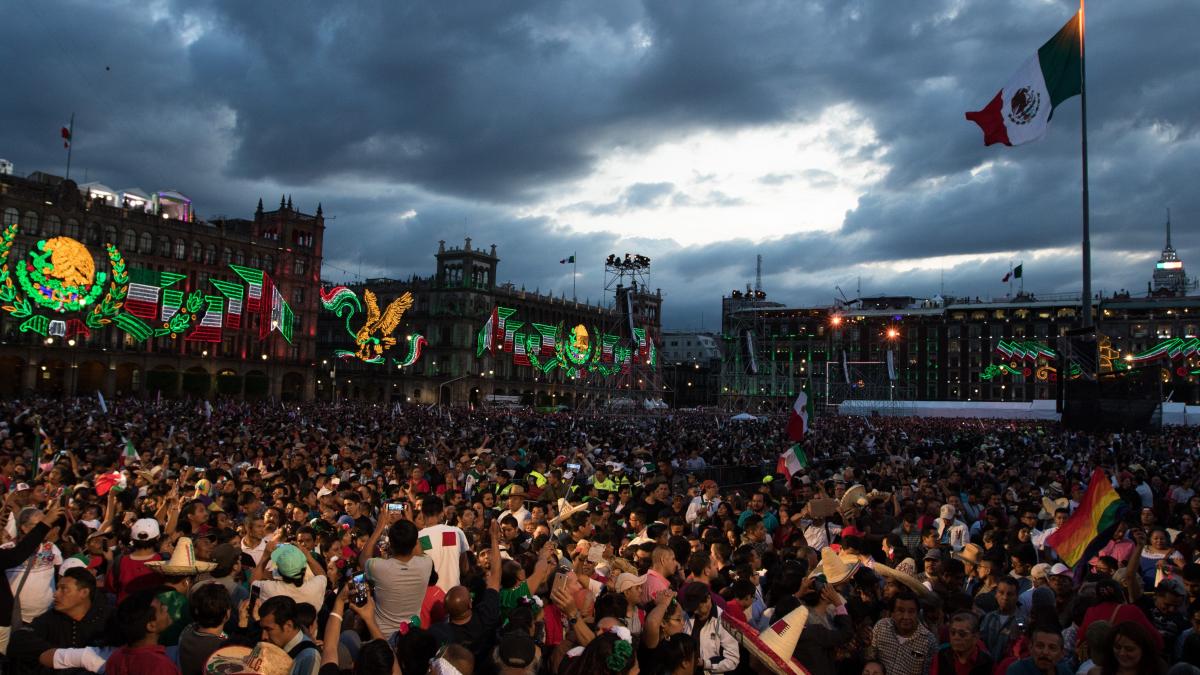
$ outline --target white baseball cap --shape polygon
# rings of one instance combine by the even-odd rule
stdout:
[[[131,528],[131,538],[136,541],[147,541],[157,539],[161,533],[157,520],[149,518],[144,518],[136,521]]]

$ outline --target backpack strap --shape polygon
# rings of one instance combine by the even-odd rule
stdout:
[[[317,650],[316,644],[309,640],[303,640],[287,652],[289,656],[294,659],[306,650],[312,648],[310,649]]]

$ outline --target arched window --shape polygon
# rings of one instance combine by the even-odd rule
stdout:
[[[244,253],[241,249],[235,250],[235,256],[234,263],[240,266],[244,266]]]
[[[232,251],[229,247],[224,247],[222,253],[222,260],[223,264],[227,265],[231,264],[233,259],[232,255]]]
[[[117,231],[115,226],[111,225],[105,225],[103,229],[104,233],[104,244],[115,245],[117,242]]]
[[[174,257],[178,260],[183,260],[186,258],[187,250],[187,246],[185,242],[182,238],[177,238],[175,242]]]
[[[203,255],[203,247],[197,240],[192,243],[192,249],[191,258],[192,262],[201,262]]]
[[[204,262],[209,265],[215,264],[216,260],[216,253],[215,246],[211,243],[206,246],[205,253]]]
[[[153,236],[148,232],[143,232],[140,236],[139,241],[138,252],[144,254],[150,254],[153,250]]]
[[[30,211],[26,211],[22,220],[20,229],[25,233],[31,235],[38,235],[38,217],[37,213]]]
[[[171,241],[169,237],[165,235],[159,235],[157,254],[162,257],[170,257],[171,253]]]
[[[55,215],[51,215],[46,218],[43,234],[47,236],[56,236],[62,233],[62,227],[60,218]]]
[[[256,269],[259,269],[260,261],[257,254],[251,254],[251,256],[249,259],[249,267]]]
[[[13,224],[18,224],[20,221],[20,215],[17,209],[11,207],[4,209],[3,224],[2,222],[3,228]]]
[[[138,237],[137,232],[131,229],[124,230],[123,236],[122,247],[129,252],[133,252],[136,250]]]

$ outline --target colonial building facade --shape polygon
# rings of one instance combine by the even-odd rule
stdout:
[[[261,199],[252,219],[198,219],[187,196],[175,191],[113,190],[97,183],[82,185],[37,171],[27,177],[0,174],[0,213],[5,234],[5,278],[0,283],[4,311],[0,311],[0,395],[12,396],[27,392],[61,395],[149,395],[208,397],[217,395],[289,399],[312,398],[315,386],[317,308],[324,222],[319,204],[314,215],[303,213],[284,197],[276,210],[264,210]]]
[[[500,260],[495,245],[480,249],[468,238],[460,248],[439,242],[434,273],[405,280],[380,278],[340,286],[326,281],[321,292],[332,299],[336,288],[363,300],[369,290],[379,308],[389,307],[406,293],[411,293],[411,303],[396,330],[394,355],[374,364],[347,353],[354,350],[354,332],[364,325],[354,313],[349,327],[344,317],[327,310],[320,320],[317,346],[322,366],[316,395],[330,399],[345,397],[391,402],[398,400],[460,404],[506,404],[584,408],[613,405],[617,401],[637,402],[648,397],[662,399],[662,382],[655,353],[661,344],[661,293],[639,290],[631,296],[634,324],[642,336],[640,351],[630,345],[629,319],[619,306],[603,307],[496,282]],[[569,332],[576,354],[588,353],[596,358],[578,367],[557,367]],[[630,366],[622,368],[615,361],[613,346],[617,351],[630,350]],[[418,358],[405,365],[413,351],[411,342],[419,337],[425,342]]]

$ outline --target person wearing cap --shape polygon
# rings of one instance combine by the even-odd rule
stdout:
[[[525,525],[529,520],[531,516],[530,511],[525,508],[525,502],[526,492],[523,486],[518,484],[513,484],[510,488],[506,497],[506,503],[507,509],[501,512],[498,519],[502,521],[507,516],[511,515],[518,521],[518,529],[524,530]]]
[[[130,530],[130,535],[132,550],[122,555],[116,556],[108,572],[106,587],[109,591],[117,593],[118,603],[131,593],[146,589],[157,588],[162,582],[162,577],[146,563],[161,561],[163,557],[157,552],[159,538],[161,533],[158,521],[152,518],[144,518],[135,521]]]
[[[279,595],[291,596],[297,603],[305,602],[319,609],[324,601],[328,580],[323,570],[309,552],[305,551],[291,543],[277,544],[268,541],[263,557],[254,570],[251,582],[252,587],[260,590],[260,602]],[[272,578],[268,570],[268,563],[273,564],[276,578]]]
[[[711,479],[707,479],[700,484],[701,494],[690,501],[685,516],[686,521],[689,525],[696,526],[697,522],[708,522],[715,513],[721,502],[718,483]]]
[[[944,504],[940,509],[938,518],[934,523],[937,533],[939,543],[944,546],[949,546],[954,552],[961,551],[964,546],[970,542],[970,535],[967,525],[956,518],[956,508],[951,504]]]
[[[492,663],[498,675],[533,675],[539,672],[542,659],[542,653],[537,643],[529,635],[518,632],[511,631],[505,633],[500,637],[492,655]]]
[[[622,572],[615,577],[612,588],[618,593],[624,596],[627,608],[626,625],[634,636],[640,635],[645,623],[645,610],[640,606],[641,600],[642,586],[647,578],[627,572]]]
[[[1022,611],[1028,614],[1032,608],[1033,594],[1036,589],[1049,586],[1051,565],[1044,563],[1038,563],[1031,568],[1029,575],[1030,586],[1019,594],[1019,598],[1018,603]]]

